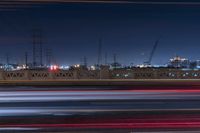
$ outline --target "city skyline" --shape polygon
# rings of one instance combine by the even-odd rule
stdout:
[[[25,8],[18,7],[15,11],[9,10],[2,10],[0,13],[1,20],[0,25],[1,30],[0,35],[1,44],[0,57],[0,62],[6,62],[6,54],[9,53],[10,57],[10,61],[24,60],[24,53],[29,52],[29,62],[32,62],[32,39],[31,37],[33,28],[38,28],[42,30],[44,38],[44,49],[49,48],[53,49],[53,53],[58,64],[78,64],[85,55],[88,59],[89,64],[93,64],[97,63],[98,53],[98,42],[101,37],[102,40],[102,59],[107,52],[108,62],[113,62],[113,54],[117,54],[118,60],[120,63],[128,65],[132,63],[137,64],[141,64],[148,60],[155,41],[161,36],[161,38],[152,60],[152,64],[166,64],[169,59],[176,55],[189,58],[191,60],[196,60],[200,59],[198,42],[200,42],[199,35],[200,37],[199,31],[200,27],[199,22],[200,11],[198,3],[194,4],[190,3],[180,4],[149,4],[151,3],[144,4],[140,3],[136,4],[130,3],[122,4],[110,2],[112,3],[50,3],[31,5]],[[157,0],[156,2],[162,2]]]

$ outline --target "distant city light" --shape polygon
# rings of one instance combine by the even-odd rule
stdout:
[[[59,67],[60,69],[67,70],[71,67],[67,65],[63,65]]]
[[[80,66],[80,64],[78,64],[74,65],[75,68],[79,68]]]
[[[50,68],[51,72],[52,71],[58,70],[58,66],[56,65],[51,65]]]
[[[90,68],[91,70],[95,70],[95,66],[91,66]]]

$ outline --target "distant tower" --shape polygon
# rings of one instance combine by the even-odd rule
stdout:
[[[34,38],[36,37],[33,35],[33,64],[32,62],[33,66],[36,66],[36,43]]]
[[[99,39],[98,53],[98,61],[97,65],[100,66],[101,66],[102,60],[102,39]]]
[[[105,65],[107,65],[108,64],[107,59],[107,51],[105,54]]]
[[[28,52],[25,52],[25,67],[27,70],[28,64]]]
[[[40,66],[43,66],[43,46],[42,42],[41,42],[40,43]],[[41,41],[43,40],[40,39],[40,41]]]
[[[115,53],[113,56],[113,60],[115,64],[117,62],[117,58]]]
[[[88,64],[87,62],[87,58],[88,57],[84,56],[83,63],[86,68]]]
[[[50,66],[52,63],[52,56],[53,52],[52,54],[52,49],[48,48],[46,50],[46,66]]]
[[[117,66],[117,55],[115,53],[113,56],[113,67],[116,68]]]
[[[10,64],[10,58],[9,53],[6,53],[6,63],[7,65]]]
[[[43,64],[43,46],[42,46],[43,44],[42,39],[43,41],[42,33],[40,29],[36,29],[34,30],[33,31],[32,39],[33,43],[32,41],[33,45],[33,65],[34,67],[39,65],[40,66],[44,65]]]

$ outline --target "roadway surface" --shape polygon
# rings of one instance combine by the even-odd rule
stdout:
[[[196,133],[200,131],[200,85],[191,83],[186,85],[162,85],[164,84],[156,85],[152,85],[118,86],[86,86],[50,87],[30,87],[0,87],[0,132],[13,133],[20,132],[45,132],[50,133],[54,132],[63,133],[115,133],[156,132],[161,132],[172,133],[170,132]]]

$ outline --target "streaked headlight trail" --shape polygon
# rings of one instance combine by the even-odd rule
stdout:
[[[200,108],[199,104],[200,98],[200,92],[195,84],[195,89],[189,89],[188,86],[176,89],[176,87],[170,87],[173,89],[166,89],[164,86],[159,88],[153,89],[150,87],[144,85],[141,90],[134,86],[128,87],[121,87],[121,89],[113,87],[99,87],[91,89],[84,87],[76,87],[72,88],[68,87],[62,88],[51,88],[47,90],[42,87],[38,88],[26,87],[19,91],[18,88],[10,88],[6,92],[6,88],[1,88],[0,99],[0,130],[3,131],[35,131],[63,131],[74,132],[72,131],[81,132],[93,132],[97,129],[106,132],[104,131],[116,132],[115,129],[118,129],[123,132],[138,131],[158,131],[162,132],[167,131],[182,131],[186,130],[193,131],[200,129],[200,118],[199,114]]]

